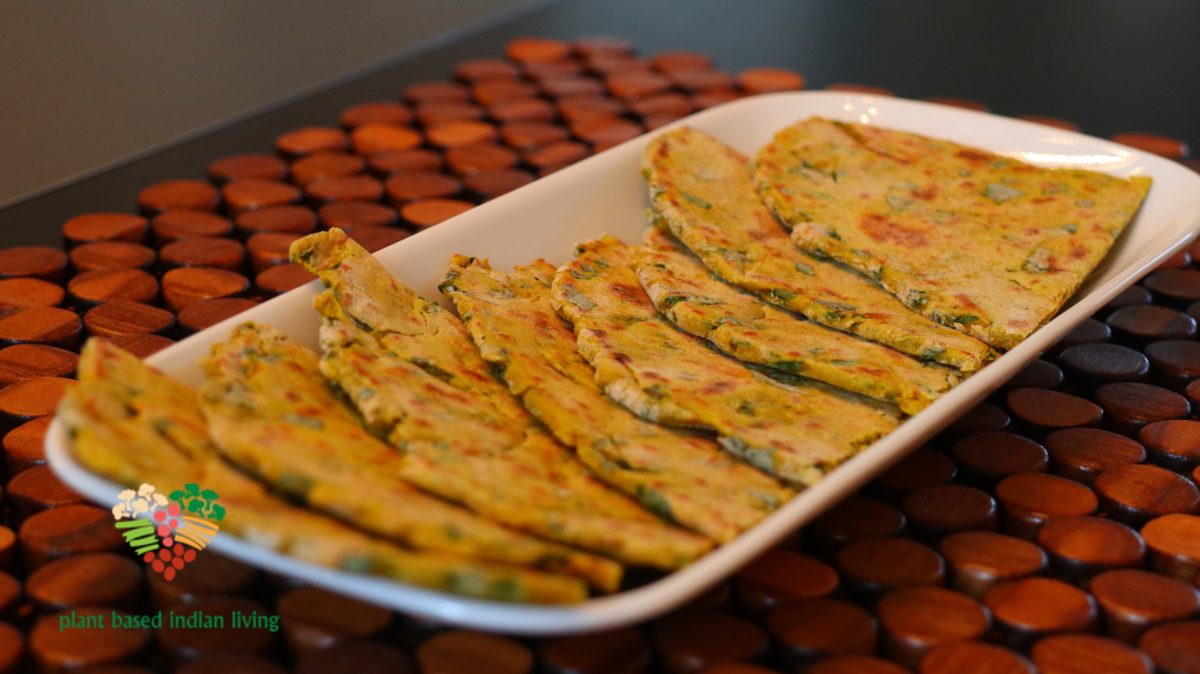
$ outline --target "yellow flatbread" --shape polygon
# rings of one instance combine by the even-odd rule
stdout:
[[[369,536],[332,519],[294,507],[267,492],[260,483],[236,471],[220,460],[205,430],[205,422],[194,392],[105,341],[93,339],[84,347],[78,367],[79,384],[66,394],[58,412],[71,442],[71,451],[82,465],[125,486],[134,487],[147,482],[168,490],[192,482],[217,492],[226,511],[221,530],[253,544],[303,561],[344,570],[386,577],[430,588],[490,599],[550,603],[573,603],[586,599],[586,586],[578,579],[513,566],[466,559],[456,555],[431,552],[414,553]]]
[[[989,152],[923,136],[871,126],[811,118],[781,131],[756,155],[754,177],[761,196],[779,218],[794,227],[792,240],[806,251],[835,259],[873,277],[916,312],[1003,349],[1011,348],[1052,317],[1104,257],[1141,205],[1151,182],[1147,177],[1125,180],[1092,171],[1042,168]]]
[[[937,324],[911,310],[870,279],[841,266],[802,253],[789,240],[786,232],[758,198],[745,157],[703,132],[685,126],[656,137],[647,147],[642,164],[653,206],[676,237],[721,278],[814,321],[890,347],[917,358],[941,363],[968,372],[979,369],[990,356],[989,346],[976,339]]]
[[[728,456],[712,439],[645,421],[607,398],[595,382],[594,371],[576,351],[574,333],[556,314],[550,302],[550,284],[556,268],[541,260],[506,274],[491,269],[486,261],[456,256],[440,288],[462,316],[484,359],[495,366],[515,396],[565,444],[574,448],[579,456],[598,476],[639,500],[645,507],[718,541],[728,542],[790,498],[793,492],[765,474]]]
[[[575,259],[556,271],[551,294],[555,309],[574,325],[579,353],[596,369],[596,382],[613,398],[644,418],[668,424],[715,429],[724,448],[767,472],[792,483],[807,485],[898,425],[896,409],[813,382],[797,380],[785,383],[714,352],[701,340],[678,330],[660,316],[639,284],[633,265],[635,251],[615,238],[606,237],[577,246]]]
[[[853,392],[896,405],[909,415],[918,412],[959,381],[960,375],[951,368],[922,362],[878,344],[862,340],[802,318],[760,301],[757,297],[730,286],[712,275],[704,265],[660,228],[649,228],[635,257],[639,280],[660,313],[684,331],[707,340],[721,351],[740,360],[804,376]]]

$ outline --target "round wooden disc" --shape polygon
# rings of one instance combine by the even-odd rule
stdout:
[[[436,198],[448,198],[457,195],[462,189],[461,182],[450,176],[439,173],[429,172],[412,172],[410,173],[394,173],[385,181],[385,187],[389,198],[398,205],[419,199]]]
[[[24,593],[21,580],[5,572],[0,572],[0,619],[10,620],[17,616],[20,609]]]
[[[385,227],[359,229],[349,234],[352,239],[361,245],[369,252],[373,253],[408,237],[411,232],[399,228]]]
[[[143,589],[143,571],[139,564],[122,555],[102,552],[82,554],[58,559],[41,567],[28,576],[25,587],[28,596],[42,611],[57,611],[86,606],[97,606],[136,609],[142,599]]]
[[[29,634],[29,648],[39,672],[66,672],[130,661],[146,653],[150,648],[152,637],[150,630],[143,628],[111,628],[113,609],[94,607],[82,607],[74,610],[66,620],[74,620],[79,627],[63,629],[60,614],[49,614],[38,617]],[[128,616],[124,611],[118,611],[121,616]],[[104,628],[93,626],[101,623]],[[105,638],[96,638],[101,633]]]
[[[1062,634],[1048,637],[1035,644],[1031,651],[1031,657],[1042,674],[1153,674],[1153,664],[1147,655],[1115,640],[1088,634]]]
[[[1113,518],[1138,526],[1158,516],[1174,513],[1194,513],[1200,510],[1200,490],[1188,479],[1174,472],[1149,464],[1127,464],[1111,468],[1100,475],[1093,484],[1100,499],[1102,509]]]
[[[254,299],[234,297],[218,297],[220,298],[206,299],[189,305],[181,310],[178,316],[179,327],[187,333],[197,332],[220,322],[257,305],[258,301]]]
[[[486,122],[463,120],[446,122],[427,129],[427,136],[430,143],[435,146],[448,149],[454,147],[495,141],[497,134],[496,127]]]
[[[253,620],[256,615],[260,620],[272,615],[264,606],[254,600],[238,597],[207,597],[199,598],[185,606],[176,607],[173,611],[176,620],[223,617],[223,627],[190,628],[184,623],[169,623],[165,613],[162,627],[156,630],[157,641],[161,649],[176,662],[190,660],[202,655],[216,653],[265,655],[275,645],[276,635],[265,626],[256,627],[238,626],[233,625],[233,615],[240,612],[242,620]]]
[[[1196,319],[1178,310],[1151,304],[1142,304],[1118,309],[1108,316],[1106,322],[1112,327],[1115,338],[1121,342],[1140,348],[1153,341],[1167,339],[1187,339],[1195,337],[1197,330]]]
[[[918,670],[920,674],[962,674],[966,672],[975,672],[979,674],[1039,674],[1034,665],[1022,656],[1010,650],[988,643],[972,641],[946,643],[933,649],[921,662]]]
[[[1105,316],[1109,315],[1119,309],[1131,306],[1135,306],[1153,303],[1153,294],[1147,289],[1140,285],[1134,285],[1124,290],[1108,303],[1101,310],[1097,315]]]
[[[939,550],[946,560],[951,586],[969,596],[978,599],[983,597],[991,588],[1000,583],[1039,574],[1047,567],[1048,559],[1044,551],[1033,543],[1009,536],[985,531],[964,531],[944,537],[939,543]]]
[[[40,279],[25,277],[0,279],[0,310],[15,307],[44,306],[57,306],[62,304],[65,298],[65,293],[61,286]]]
[[[18,426],[4,435],[2,443],[7,474],[10,478],[25,470],[45,463],[44,442],[48,428],[54,419],[50,415],[34,419]]]
[[[864,655],[843,655],[823,659],[815,663],[806,670],[806,674],[906,674],[909,670],[893,662],[872,656]],[[704,674],[710,674],[708,669]]]
[[[1058,358],[1058,363],[1070,377],[1077,381],[1092,384],[1101,384],[1109,382],[1140,381],[1147,380],[1149,373],[1149,362],[1145,355],[1126,346],[1107,343],[1090,343],[1071,347],[1063,351]]]
[[[26,568],[32,570],[60,557],[89,552],[114,552],[124,547],[124,541],[112,524],[111,512],[93,506],[72,504],[39,512],[26,519],[18,530],[22,557]]]
[[[484,118],[484,109],[476,104],[462,102],[430,102],[419,105],[416,110],[416,117],[424,127],[430,127],[456,121],[463,121],[478,120]]]
[[[1181,514],[1169,514],[1154,519],[1144,525],[1141,532],[1151,553],[1152,567],[1159,572],[1186,583],[1191,583],[1200,571],[1200,516]]]
[[[693,109],[690,100],[682,94],[671,92],[632,101],[629,105],[632,112],[642,118],[663,115],[672,115],[681,117],[691,113]]]
[[[1076,345],[1108,342],[1111,338],[1111,329],[1107,324],[1093,318],[1089,318],[1081,322],[1061,339],[1048,351],[1048,355],[1057,356],[1066,349]],[[1148,293],[1145,301],[1149,301]],[[1141,289],[1138,285],[1133,287]]]
[[[69,387],[75,384],[74,380],[57,377],[36,377],[11,384],[0,390],[0,427],[12,428],[35,418],[53,414],[59,402]]]
[[[503,125],[501,129],[501,136],[506,144],[519,150],[524,151],[553,143],[567,140],[569,136],[567,130],[561,126],[545,122],[511,122]]]
[[[299,265],[290,262],[276,265],[268,268],[259,273],[255,278],[255,287],[261,292],[269,296],[278,295],[315,280],[316,276],[312,274]]]
[[[18,524],[39,511],[83,502],[83,498],[59,479],[47,465],[43,464],[29,468],[11,478],[6,486],[8,500],[13,506],[13,524]]]
[[[1173,389],[1183,391],[1187,385],[1200,376],[1200,343],[1192,340],[1165,340],[1151,343],[1144,350],[1151,364],[1153,378],[1160,383]]]
[[[339,129],[331,127],[304,127],[283,134],[277,137],[275,145],[278,152],[285,157],[297,157],[324,151],[343,151],[349,146],[349,139],[346,133]]]
[[[610,74],[605,79],[606,86],[612,95],[625,100],[634,100],[651,96],[662,93],[670,89],[672,81],[661,75],[647,72],[630,71]]]
[[[601,118],[597,117],[573,123],[571,127],[571,133],[579,139],[589,143],[598,152],[636,137],[644,132],[644,127],[634,122],[618,118]]]
[[[367,159],[372,172],[382,177],[398,172],[440,171],[443,165],[443,158],[439,153],[425,149],[410,149],[412,150],[386,151],[375,154]]]
[[[246,248],[251,261],[251,267],[255,272],[259,272],[269,267],[288,262],[290,244],[302,236],[294,233],[282,232],[261,232],[251,236],[246,243]]]
[[[905,495],[902,502],[903,511],[912,528],[933,537],[964,530],[994,529],[996,525],[996,503],[987,492],[968,486],[952,484],[942,484],[919,488]]]
[[[72,278],[66,288],[72,301],[82,306],[90,306],[104,302],[118,300],[147,303],[153,301],[158,293],[158,282],[151,274],[140,269],[102,269],[80,273]]]
[[[318,217],[322,226],[326,228],[338,228],[348,232],[363,227],[371,227],[394,226],[399,223],[399,215],[395,210],[381,204],[365,202],[343,202],[323,205],[318,211]]]
[[[548,38],[530,37],[522,37],[508,41],[505,50],[505,54],[508,58],[521,63],[548,63],[562,60],[570,55],[570,45],[562,41]]]
[[[17,535],[13,530],[6,526],[0,525],[0,569],[11,569],[14,565],[14,561],[16,557],[17,545]]]
[[[118,335],[107,339],[115,346],[143,359],[173,344],[172,340],[159,335],[147,334],[137,334],[135,335]]]
[[[1156,464],[1177,472],[1186,473],[1200,466],[1200,421],[1178,419],[1154,422],[1146,425],[1139,433],[1139,438],[1148,451],[1152,462]]]
[[[156,261],[157,255],[154,250],[141,244],[125,241],[99,241],[80,245],[72,249],[69,256],[73,267],[77,272],[89,271],[98,269],[129,268],[151,269]]]
[[[1155,295],[1156,301],[1180,308],[1185,308],[1192,303],[1200,300],[1200,271],[1189,269],[1161,269],[1152,273],[1144,279],[1143,285]]]
[[[527,171],[512,169],[498,171],[479,172],[464,176],[463,182],[469,194],[481,200],[488,200],[500,196],[535,181],[535,177]]]
[[[1094,397],[1106,412],[1108,425],[1115,431],[1131,434],[1135,433],[1147,423],[1186,416],[1191,410],[1190,404],[1184,396],[1164,388],[1148,384],[1131,382],[1105,384],[1095,391]]]
[[[76,313],[61,308],[34,306],[20,309],[11,313],[0,313],[0,346],[8,344],[35,344],[71,348],[78,342],[82,332],[82,321]]]
[[[883,537],[850,542],[839,550],[836,556],[836,567],[848,584],[864,596],[869,597],[900,587],[941,584],[945,572],[944,563],[940,555],[930,547],[907,539],[892,537]]]
[[[962,469],[985,481],[995,481],[1016,473],[1045,471],[1048,465],[1049,457],[1046,448],[1030,439],[1010,432],[985,431],[968,436],[956,442],[951,449],[951,455]]]
[[[305,194],[313,203],[328,203],[362,201],[376,201],[382,198],[384,189],[381,182],[368,175],[354,175],[350,176],[333,176],[314,179],[305,185]]]
[[[412,119],[412,114],[408,107],[400,103],[385,101],[369,102],[354,105],[343,110],[339,117],[340,124],[348,129],[369,124],[387,124],[402,126],[409,123]]]
[[[170,270],[162,277],[163,295],[166,304],[173,311],[178,312],[198,302],[209,299],[239,295],[249,290],[249,281],[245,276],[228,270],[198,267],[189,267]]]
[[[417,103],[433,101],[467,101],[470,97],[470,90],[462,85],[449,82],[442,82],[427,82],[414,84],[405,88],[402,95],[403,99],[411,103]]]
[[[536,168],[541,169],[558,168],[566,166],[586,158],[590,153],[588,146],[581,143],[570,141],[560,141],[531,149],[524,153],[523,158],[527,163]]]
[[[803,89],[805,82],[804,76],[797,72],[785,69],[775,68],[754,68],[741,71],[737,76],[738,83],[747,94],[754,94]]]
[[[1017,419],[1031,427],[1041,430],[1050,430],[1080,426],[1090,426],[1099,424],[1105,410],[1088,400],[1062,392],[1037,388],[1019,388],[1009,392],[1006,398],[1006,402],[1011,412]]]
[[[245,260],[245,249],[242,244],[229,238],[211,237],[194,237],[175,241],[164,246],[160,251],[160,258],[165,268],[193,266],[215,267],[238,271],[243,267]]]
[[[608,631],[588,633],[547,640],[540,645],[539,652],[541,661],[548,674],[648,674],[651,670],[652,653],[646,640],[636,628],[622,628]]]
[[[517,67],[505,60],[497,58],[487,58],[483,59],[474,59],[460,62],[455,66],[454,75],[457,79],[469,82],[496,79],[515,79],[520,75],[520,71]]]
[[[483,172],[500,171],[512,168],[517,164],[519,157],[516,152],[503,146],[492,143],[483,143],[479,144],[463,146],[452,148],[446,152],[446,161],[449,168],[457,174],[461,176]]]
[[[552,98],[575,97],[596,97],[604,95],[604,85],[597,79],[585,76],[562,76],[542,78],[539,82],[542,92]]]
[[[367,165],[366,160],[360,156],[343,152],[321,152],[297,159],[291,166],[292,176],[292,182],[300,186],[305,186],[317,179],[330,177],[349,176],[362,173]]]
[[[216,183],[221,184],[235,180],[246,179],[281,180],[286,177],[288,170],[287,164],[275,156],[262,154],[241,154],[222,158],[209,163],[208,173],[211,180]]]
[[[66,254],[60,250],[46,246],[17,246],[0,249],[0,278],[32,277],[54,281],[59,280],[65,275],[68,259]]]
[[[246,212],[239,215],[236,220],[237,229],[243,236],[247,237],[260,232],[286,232],[298,234],[307,234],[315,230],[317,226],[316,214],[310,209],[302,206],[277,206]]]
[[[1086,486],[1065,478],[1039,473],[1022,473],[1008,477],[997,485],[996,496],[1003,508],[1005,529],[1010,533],[1034,541],[1040,529],[1047,521],[1055,517],[1092,515],[1098,507],[1098,500],[1094,492]]]
[[[1112,136],[1112,141],[1171,159],[1184,159],[1190,155],[1190,150],[1186,142],[1160,135],[1141,132],[1124,132]]]
[[[875,651],[877,639],[877,625],[873,616],[862,608],[842,600],[823,598],[787,602],[777,607],[768,614],[766,625],[772,637],[789,660],[805,662],[828,656],[855,654],[870,654]]]
[[[276,609],[292,652],[297,653],[312,650],[322,650],[353,639],[368,639],[379,635],[390,626],[392,614],[386,609],[322,589],[309,586],[291,590],[279,598]]]
[[[179,239],[198,236],[229,236],[233,231],[233,223],[228,219],[216,214],[203,211],[185,210],[174,210],[161,213],[154,218],[151,224],[155,242],[160,246]]]
[[[1092,516],[1054,518],[1043,525],[1038,534],[1037,542],[1045,549],[1060,574],[1072,580],[1083,580],[1099,572],[1112,569],[1141,566],[1147,548],[1138,533],[1124,524],[1109,519]]]
[[[597,117],[619,117],[627,111],[625,104],[614,99],[587,98],[585,99],[564,99],[556,103],[559,112],[567,122],[575,122]]]
[[[915,667],[930,649],[942,643],[981,638],[989,627],[990,617],[986,609],[979,603],[957,592],[939,587],[909,587],[891,591],[880,599],[875,609],[884,635],[884,651],[890,658],[910,667]]]
[[[949,424],[943,432],[947,437],[954,438],[968,436],[977,433],[1002,431],[1010,426],[1011,419],[1007,411],[995,405],[988,403],[980,403],[963,414]]]
[[[1200,658],[1200,620],[1189,620],[1161,625],[1148,630],[1139,641],[1138,646],[1150,656],[1161,674],[1194,674]]]
[[[1016,118],[1052,127],[1070,131],[1079,131],[1080,127],[1073,122],[1059,118],[1040,115],[1018,115]]]
[[[38,344],[18,344],[0,348],[0,387],[25,379],[42,376],[67,377],[73,376],[79,358],[75,353],[55,347]]]
[[[518,641],[494,635],[462,630],[453,630],[440,633],[422,643],[417,650],[416,657],[423,674],[473,674],[484,671],[500,674],[530,674],[533,669],[534,661],[530,650]]]
[[[853,495],[839,503],[808,525],[804,532],[812,535],[828,549],[836,549],[850,542],[872,538],[897,535],[903,531],[906,522],[903,513],[890,505],[879,500]]]
[[[222,188],[222,194],[229,214],[236,215],[243,212],[272,207],[299,203],[303,193],[292,185],[279,181],[252,179],[242,179],[225,184]]]
[[[67,220],[63,226],[63,237],[68,246],[98,241],[120,240],[134,242],[139,242],[144,239],[148,228],[148,221],[143,217],[131,214],[112,212],[99,212],[79,215]]]
[[[140,191],[137,198],[138,206],[145,212],[154,214],[177,209],[185,209],[203,211],[215,211],[220,199],[219,194],[215,188],[205,182],[197,180],[166,180],[147,187]]]
[[[838,587],[839,579],[836,571],[829,565],[812,557],[781,548],[774,548],[761,555],[740,570],[733,580],[743,610],[753,613],[764,612],[787,600],[824,597],[833,593]]]
[[[497,101],[488,107],[488,113],[491,118],[501,123],[520,121],[534,121],[549,122],[554,120],[557,115],[556,109],[550,102],[540,99],[526,98],[528,99],[514,99]]]
[[[727,72],[715,70],[685,70],[671,73],[669,77],[676,88],[689,92],[722,91],[730,91],[735,87],[736,82],[733,76]]]
[[[173,670],[173,674],[286,674],[286,670],[282,666],[263,657],[249,654],[219,653],[206,654],[184,663]],[[360,671],[336,669],[327,671]],[[398,670],[404,673],[411,670]]]
[[[1129,643],[1135,643],[1142,633],[1151,626],[1170,621],[1188,618],[1200,611],[1200,597],[1195,588],[1176,580],[1157,574],[1137,569],[1120,569],[1099,574],[1090,581],[1089,588],[1103,612],[1108,633],[1116,638]]]
[[[376,642],[362,641],[344,643],[322,651],[304,654],[299,658],[294,674],[327,674],[331,672],[352,672],[356,674],[413,674],[417,671],[410,656],[399,648]]]
[[[1099,474],[1114,466],[1141,462],[1146,459],[1145,449],[1137,442],[1124,436],[1098,429],[1075,428],[1053,432],[1044,441],[1050,455],[1054,472],[1076,481],[1091,484]]]
[[[1001,387],[1001,391],[1009,391],[1026,388],[1045,389],[1054,389],[1062,385],[1064,378],[1062,370],[1056,364],[1038,358],[1026,366]]]
[[[153,334],[166,332],[174,326],[175,318],[172,313],[163,309],[140,303],[118,300],[101,304],[89,310],[84,316],[84,323],[89,335],[110,337],[125,334]]]
[[[947,483],[957,475],[957,466],[951,459],[941,452],[926,448],[919,448],[894,465],[874,480],[873,485],[888,494],[904,494],[923,487]]]
[[[1055,633],[1090,630],[1097,620],[1097,611],[1094,599],[1085,592],[1059,580],[1037,577],[1031,577],[997,585],[985,595],[983,602],[992,612],[996,624],[1006,632],[1010,643],[1019,644]]]
[[[496,80],[474,84],[471,88],[472,97],[479,103],[485,106],[489,106],[505,100],[523,100],[536,97],[539,92],[536,86],[518,80]]]
[[[683,674],[698,671],[711,664],[724,661],[752,661],[765,654],[767,647],[767,637],[758,627],[746,620],[727,614],[704,611],[671,615],[654,626],[651,636],[666,671],[675,674]]]
[[[165,610],[181,604],[189,604],[203,597],[232,596],[246,593],[260,581],[260,575],[255,569],[224,555],[208,550],[178,572],[173,581],[167,581],[158,573],[147,573],[146,577],[155,610]]]
[[[405,222],[418,229],[426,229],[467,211],[475,206],[470,202],[452,199],[431,198],[427,199],[419,199],[405,204],[401,209],[400,213]]]

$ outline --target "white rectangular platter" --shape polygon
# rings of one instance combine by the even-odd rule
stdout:
[[[801,118],[816,115],[920,133],[983,148],[1043,166],[1086,168],[1121,176],[1147,175],[1155,179],[1147,201],[1116,247],[1067,308],[1028,339],[801,494],[751,530],[688,567],[639,588],[564,608],[480,601],[304,563],[253,547],[225,533],[216,537],[212,548],[244,562],[411,614],[459,625],[514,634],[560,634],[602,629],[641,621],[671,610],[715,584],[904,456],[991,392],[1085,318],[1189,241],[1200,224],[1200,176],[1179,164],[1100,139],[1007,118],[902,99],[824,92],[775,94],[744,99],[705,111],[678,122],[705,130],[747,154],[753,154],[777,130]],[[636,244],[645,226],[646,190],[638,169],[641,154],[650,133],[547,177],[377,253],[394,275],[427,297],[441,299],[435,288],[452,253],[488,257],[501,270],[542,257],[555,264],[568,261],[574,244],[607,233]],[[190,385],[199,385],[199,360],[240,321],[253,320],[274,325],[306,345],[316,349],[318,317],[309,304],[319,289],[315,282],[263,304],[155,354],[148,362]],[[68,485],[106,507],[112,504],[120,488],[75,463],[60,425],[53,425],[45,446],[51,466]]]

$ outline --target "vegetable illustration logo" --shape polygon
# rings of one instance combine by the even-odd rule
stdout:
[[[207,489],[201,490],[197,484],[189,483],[181,490],[176,490],[165,496],[157,491],[153,485],[143,483],[136,492],[130,489],[118,493],[118,502],[112,509],[116,527],[135,553],[168,581],[173,580],[178,572],[195,559],[198,552],[203,550],[216,534],[225,515],[225,509],[218,503],[218,493]]]

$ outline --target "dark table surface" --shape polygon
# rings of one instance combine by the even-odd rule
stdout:
[[[454,42],[406,56],[375,71],[313,95],[0,211],[0,246],[59,243],[61,222],[78,213],[103,210],[132,211],[139,188],[167,178],[203,177],[210,160],[242,152],[270,152],[275,135],[301,125],[333,123],[341,109],[356,102],[395,98],[407,83],[446,79],[456,61],[500,55],[507,40],[528,34],[568,39],[598,33],[630,39],[645,53],[677,48],[709,54],[725,70],[771,65],[803,72],[811,90],[839,81],[888,87],[903,97],[952,96],[982,101],[998,114],[1043,114],[1072,120],[1092,135],[1107,136],[1124,131],[1146,131],[1178,138],[1195,147],[1200,141],[1200,55],[1195,40],[1200,23],[1200,4],[1191,0],[1064,0],[991,3],[932,0],[570,0],[538,8]]]

